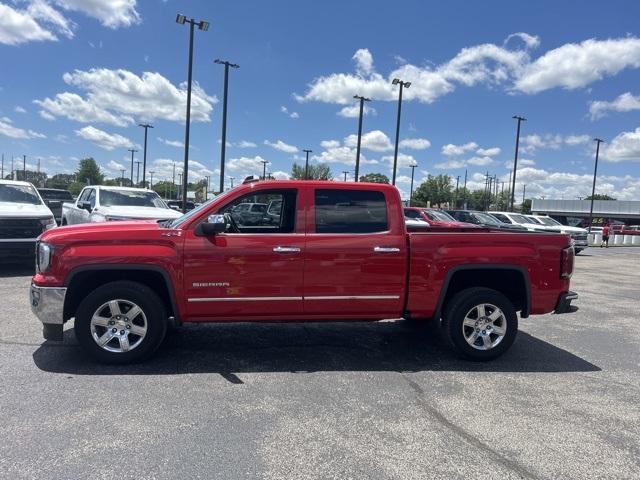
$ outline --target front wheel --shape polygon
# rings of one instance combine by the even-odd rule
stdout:
[[[106,363],[123,364],[138,361],[148,357],[158,348],[166,333],[167,325],[166,314],[162,301],[152,289],[140,283],[128,281],[115,281],[99,287],[92,292],[81,302],[76,313],[74,330],[79,343],[94,359]]]
[[[458,354],[466,358],[474,360],[491,360],[501,355],[508,350],[515,340],[518,328],[518,320],[516,311],[510,300],[498,291],[487,288],[470,288],[457,293],[448,303],[443,314],[443,329],[449,343]]]

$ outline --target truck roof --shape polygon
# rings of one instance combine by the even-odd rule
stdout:
[[[29,186],[33,186],[31,182],[12,180],[8,180],[0,179],[0,184],[15,185]]]
[[[153,192],[153,190],[148,189],[144,188],[126,187],[114,186],[94,185],[90,185],[83,188],[97,188],[105,190],[111,190],[132,191],[140,191]]]

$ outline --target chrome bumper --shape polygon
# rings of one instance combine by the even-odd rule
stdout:
[[[64,320],[63,316],[64,304],[67,288],[65,287],[43,287],[32,284],[30,290],[30,302],[32,311],[44,325],[43,334],[45,339],[52,340],[62,340],[62,332]]]

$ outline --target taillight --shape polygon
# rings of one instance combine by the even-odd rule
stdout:
[[[563,248],[561,252],[560,273],[560,277],[563,279],[567,279],[571,278],[573,272],[574,266],[574,262],[575,252],[573,246],[568,246],[570,247]]]

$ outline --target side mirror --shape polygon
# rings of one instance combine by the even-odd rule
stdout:
[[[195,234],[201,236],[212,236],[226,231],[227,224],[224,215],[216,214],[209,216],[206,222],[202,222],[196,227]]]
[[[91,206],[90,202],[86,201],[80,201],[82,202],[78,202],[78,207],[85,210],[89,212],[91,212]]]

